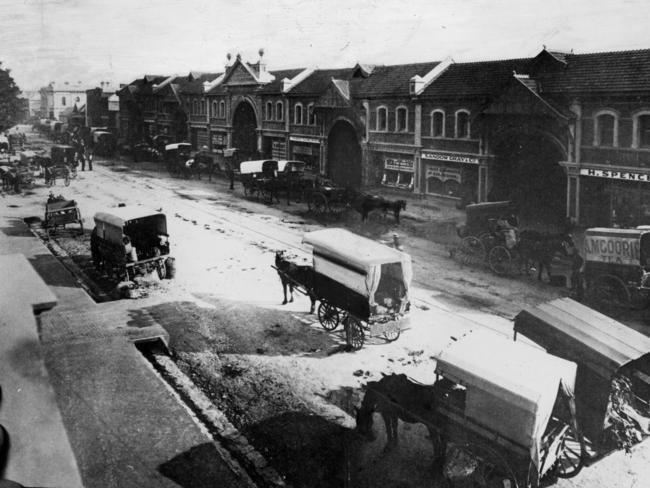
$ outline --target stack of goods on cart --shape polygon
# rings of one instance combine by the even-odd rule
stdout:
[[[606,425],[608,425],[605,442],[612,444],[614,448],[629,451],[631,447],[640,442],[650,434],[650,407],[633,393],[632,379],[622,373],[613,377],[606,417]]]

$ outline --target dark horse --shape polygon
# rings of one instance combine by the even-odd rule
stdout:
[[[284,298],[283,305],[288,303],[287,296],[287,288],[290,293],[290,302],[294,302],[293,292],[294,288],[301,284],[306,291],[311,303],[310,312],[314,314],[316,298],[312,293],[314,277],[313,267],[309,265],[299,265],[288,260],[285,256],[283,251],[277,251],[275,254],[275,265],[281,280]]]
[[[380,413],[384,421],[387,437],[386,452],[398,446],[398,420],[410,423],[423,423],[428,430],[433,444],[436,465],[443,466],[447,443],[447,435],[444,421],[438,413],[438,402],[441,394],[435,384],[431,386],[414,383],[403,374],[393,375],[385,376],[379,381],[366,384],[365,394],[361,407],[357,409],[356,414],[357,431],[371,440],[375,438],[372,428],[374,411]]]
[[[566,233],[562,234],[558,234],[544,233],[532,230],[524,230],[519,233],[517,248],[521,254],[525,263],[536,265],[538,272],[538,280],[542,281],[542,274],[544,270],[550,279],[550,271],[551,263],[554,256],[558,253],[567,256],[567,249],[574,247],[575,245],[571,235]]]
[[[379,196],[367,195],[362,194],[358,199],[354,206],[357,211],[361,213],[363,222],[367,221],[369,213],[375,210],[381,210],[385,218],[389,210],[393,213],[396,223],[399,224],[399,220],[400,212],[406,209],[406,200],[401,200],[391,201]]]

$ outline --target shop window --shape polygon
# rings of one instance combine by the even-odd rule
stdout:
[[[217,105],[217,101],[213,101],[211,105],[212,105],[212,117],[216,117],[218,116]]]
[[[396,132],[406,132],[408,129],[408,113],[406,107],[398,107],[396,110],[396,126],[395,128]]]
[[[445,115],[444,111],[440,110],[434,110],[431,115],[431,137],[445,137]]]
[[[433,177],[427,178],[427,193],[434,194],[444,194],[444,183],[441,179]]]
[[[281,101],[276,103],[276,120],[281,121],[283,121],[283,101],[282,103]]]
[[[310,103],[307,110],[308,116],[308,124],[311,125],[316,125],[316,117],[314,111],[314,104]]]
[[[376,131],[387,131],[388,123],[387,125],[388,117],[388,112],[386,107],[378,107],[377,110]]]
[[[267,102],[266,105],[266,119],[269,120],[273,120],[273,103],[271,102]]]
[[[225,118],[225,101],[220,101],[219,106],[219,117],[221,118]]]
[[[470,127],[469,112],[466,110],[458,110],[455,115],[455,138],[470,138]]]
[[[596,114],[594,118],[594,146],[608,146],[613,147],[618,146],[618,119],[615,113],[608,111],[603,111]]]
[[[303,107],[301,103],[297,103],[294,107],[294,124],[297,125],[302,125],[303,121]]]

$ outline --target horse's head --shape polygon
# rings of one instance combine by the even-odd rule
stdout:
[[[406,208],[407,202],[404,200],[398,200],[397,203],[397,208],[401,210],[405,210]]]
[[[285,256],[285,252],[284,250],[280,250],[275,252],[275,263],[276,267],[280,267],[286,260]]]
[[[574,254],[573,253],[577,251],[576,247],[575,242],[571,234],[564,234],[560,236],[560,245],[565,255],[569,256]]]

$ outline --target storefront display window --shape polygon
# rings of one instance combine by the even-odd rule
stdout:
[[[394,157],[384,157],[384,168],[381,181],[382,185],[397,187],[412,190],[414,183],[414,163],[413,159],[409,159]]]

